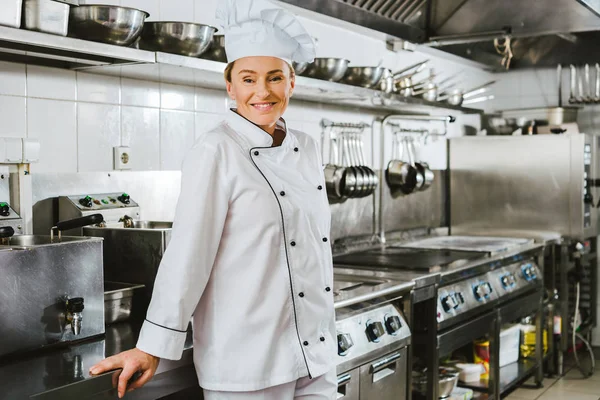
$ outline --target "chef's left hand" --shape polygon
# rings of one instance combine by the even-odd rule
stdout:
[[[122,369],[122,371],[113,375],[113,386],[118,388],[118,397],[122,398],[126,391],[129,392],[141,387],[149,381],[155,373],[159,364],[160,358],[144,352],[136,348],[132,349],[107,358],[90,368],[91,375],[97,375],[111,370]],[[127,387],[127,383],[137,373],[142,374]]]

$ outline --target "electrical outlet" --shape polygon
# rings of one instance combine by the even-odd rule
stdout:
[[[127,170],[131,169],[130,163],[131,159],[131,149],[128,147],[114,147],[114,170]]]

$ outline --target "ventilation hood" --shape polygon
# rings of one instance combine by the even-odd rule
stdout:
[[[500,70],[502,57],[494,46],[494,39],[499,39],[501,44],[509,36],[513,55],[511,68],[556,66],[557,63],[575,63],[596,62],[595,53],[600,52],[600,0],[281,0],[287,3],[381,32],[397,38],[432,47],[487,65],[491,69]]]

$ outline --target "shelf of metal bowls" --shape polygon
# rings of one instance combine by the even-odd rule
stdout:
[[[391,70],[380,66],[374,67],[365,67],[351,66],[353,67],[348,67],[344,76],[340,81],[342,83],[367,88],[380,90],[390,92],[393,84]]]
[[[206,51],[201,54],[201,58],[220,62],[227,63],[227,60],[225,48],[225,40],[224,35],[213,35],[212,39]]]
[[[24,0],[23,5],[23,9],[22,28],[29,30],[62,36],[66,36],[68,32],[69,15],[70,5],[65,3],[52,0]]]
[[[129,46],[134,43],[141,33],[146,19],[149,17],[149,13],[138,9],[117,6],[105,5],[82,5],[71,7],[69,13],[69,23],[68,36],[91,41],[122,46]]]
[[[214,27],[207,25],[185,22],[178,22],[161,21],[157,22],[149,22],[144,25],[139,42],[139,48],[145,50],[169,53],[185,56],[194,57],[198,57],[208,50],[211,44],[214,34],[218,31]]]
[[[308,64],[307,69],[300,75],[312,78],[337,82],[343,78],[348,68],[349,60],[338,58],[316,58],[312,63]]]

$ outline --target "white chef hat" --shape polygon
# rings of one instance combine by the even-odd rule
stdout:
[[[312,38],[293,14],[268,0],[221,0],[216,13],[216,17],[224,29],[225,39],[225,47],[228,63],[244,57],[253,56],[268,56],[280,58],[290,63],[294,62],[313,62],[315,55],[315,45]]]

